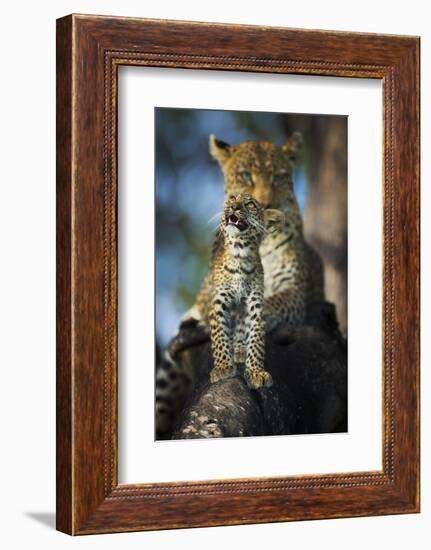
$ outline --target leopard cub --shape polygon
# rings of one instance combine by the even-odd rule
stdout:
[[[249,388],[269,387],[272,383],[271,375],[264,369],[264,355],[265,323],[263,317],[264,283],[264,274],[259,252],[259,246],[267,231],[265,227],[274,223],[283,216],[282,212],[265,209],[250,194],[232,195],[226,200],[222,217],[211,260],[208,274],[197,300],[196,307],[201,318],[210,330],[214,366],[210,374],[211,382],[236,376],[236,362],[245,363],[244,376]]]

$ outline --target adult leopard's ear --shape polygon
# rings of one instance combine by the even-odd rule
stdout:
[[[296,164],[298,157],[302,150],[303,146],[303,140],[301,132],[294,132],[287,142],[282,146],[282,150],[287,154],[288,158],[292,165]]]
[[[219,140],[212,133],[209,137],[209,151],[213,158],[219,162],[220,166],[223,166],[230,156],[232,152],[232,147],[227,143],[223,141]]]
[[[285,214],[281,211],[277,209],[265,209],[263,214],[264,218],[264,225],[268,232],[274,231],[278,228],[285,223],[286,219],[285,218]]]

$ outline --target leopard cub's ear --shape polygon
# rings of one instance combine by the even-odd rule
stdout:
[[[231,155],[232,151],[232,147],[227,143],[223,141],[217,139],[213,133],[209,137],[209,151],[213,158],[219,162],[220,166],[224,165]]]
[[[302,150],[303,146],[303,140],[301,132],[294,132],[287,142],[282,146],[282,150],[287,154],[288,158],[292,165],[296,164],[298,157]]]
[[[264,226],[269,232],[277,230],[281,226],[285,224],[285,214],[281,210],[275,209],[265,209],[263,214],[264,216]]]

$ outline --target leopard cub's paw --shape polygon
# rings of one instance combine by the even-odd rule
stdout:
[[[210,375],[210,380],[212,384],[216,382],[224,379],[233,378],[236,374],[236,370],[235,366],[229,365],[225,365],[227,366],[216,367],[211,370]]]
[[[268,388],[272,386],[273,382],[271,375],[263,369],[259,368],[252,367],[245,369],[244,374],[245,379],[249,388],[254,389],[258,389],[262,387]]]

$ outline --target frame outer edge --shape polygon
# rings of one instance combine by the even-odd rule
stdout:
[[[56,148],[56,265],[56,529],[71,535],[74,531],[73,518],[73,426],[72,379],[73,375],[72,354],[72,191],[72,149],[73,145],[72,114],[73,93],[72,70],[72,47],[73,20],[72,15],[56,20]]]
[[[413,38],[408,53],[401,58],[396,70],[396,77],[395,140],[394,154],[402,163],[402,169],[398,166],[396,186],[395,219],[394,227],[396,252],[395,257],[395,326],[398,338],[403,342],[403,346],[395,346],[398,379],[394,382],[398,393],[396,403],[396,416],[399,451],[396,455],[398,462],[396,470],[401,474],[397,482],[412,511],[419,512],[420,508],[420,349],[420,176],[419,168],[420,164],[420,38]]]

